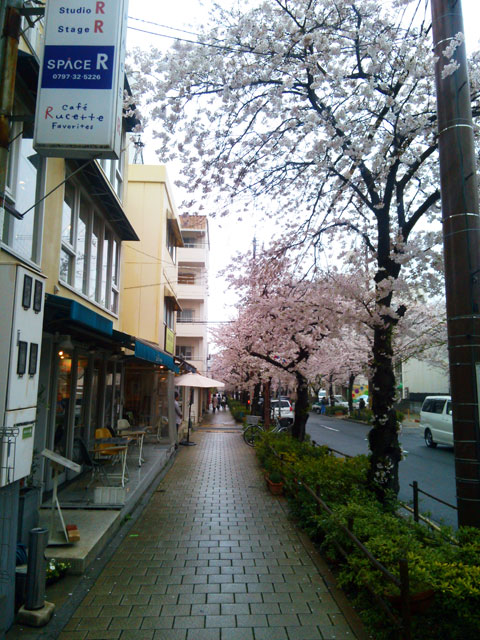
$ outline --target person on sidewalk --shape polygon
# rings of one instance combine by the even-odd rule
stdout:
[[[326,397],[322,397],[321,402],[321,415],[325,415],[326,414],[326,410],[327,402]]]
[[[174,397],[175,417],[176,423],[177,439],[178,441],[178,436],[179,428],[181,424],[182,420],[183,417],[181,408],[178,401],[179,399],[179,393],[175,391]],[[177,443],[175,446],[177,447]]]
[[[212,396],[212,406],[213,412],[214,414],[218,405],[218,400],[216,394]]]

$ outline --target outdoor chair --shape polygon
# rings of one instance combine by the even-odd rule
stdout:
[[[108,476],[105,470],[105,460],[97,459],[91,456],[87,446],[81,437],[74,438],[74,451],[76,451],[76,462],[85,466],[91,469],[91,477],[85,489],[88,489],[95,479],[97,473],[101,475],[104,481],[105,485],[109,486],[109,481]]]

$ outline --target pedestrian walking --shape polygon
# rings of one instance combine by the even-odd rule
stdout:
[[[181,424],[183,417],[182,410],[180,406],[178,401],[179,399],[179,393],[175,391],[174,398],[175,417],[176,425],[177,439],[178,441],[178,436],[179,428]],[[174,446],[177,447],[177,444]]]
[[[218,406],[218,399],[215,393],[212,398],[212,409],[214,414]]]
[[[324,415],[326,414],[326,410],[327,402],[326,397],[322,397],[321,402],[321,414]]]

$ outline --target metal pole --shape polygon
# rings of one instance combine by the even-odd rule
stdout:
[[[41,528],[30,529],[29,538],[27,575],[25,609],[30,610],[41,609],[45,603],[46,564],[46,562],[44,554],[48,539],[49,533],[47,529]]]
[[[412,485],[413,489],[413,502],[414,516],[414,520],[415,522],[419,522],[419,511],[418,490],[418,483],[417,481],[413,481]]]
[[[438,59],[435,66],[436,80],[445,267],[449,357],[453,410],[453,425],[455,453],[455,467],[459,525],[480,526],[480,441],[477,384],[477,369],[480,365],[480,228],[471,105],[465,45],[461,44],[453,56],[459,67],[454,73],[442,78],[442,71],[449,62],[443,52],[459,32],[464,33],[462,13],[460,0],[432,0],[432,19],[434,52]]]
[[[400,581],[402,620],[403,624],[402,633],[402,640],[411,640],[412,637],[411,632],[411,617],[410,600],[409,577],[408,564],[406,559],[401,559],[399,562],[399,567]]]

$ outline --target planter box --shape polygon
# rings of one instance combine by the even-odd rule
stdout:
[[[272,482],[268,476],[266,474],[265,479],[268,487],[270,491],[273,495],[283,495],[283,482]]]

